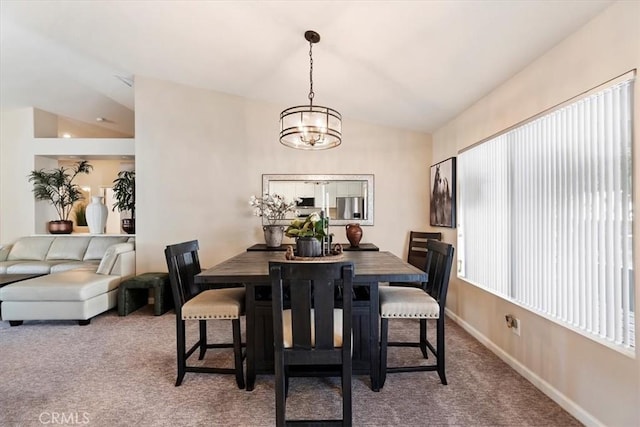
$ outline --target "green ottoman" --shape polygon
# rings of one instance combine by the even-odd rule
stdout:
[[[174,308],[168,274],[166,273],[151,272],[142,274],[124,281],[120,284],[118,294],[118,315],[125,316],[147,304],[148,300],[149,289],[153,289],[154,305],[154,315],[159,316]]]

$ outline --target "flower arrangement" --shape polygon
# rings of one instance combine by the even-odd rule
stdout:
[[[296,211],[297,202],[301,200],[299,198],[287,203],[284,196],[274,193],[272,194],[265,194],[261,197],[251,196],[249,203],[254,209],[254,215],[260,217],[265,217],[270,225],[274,225],[277,220],[285,219],[286,214],[289,212],[294,212],[297,216],[297,209]]]
[[[320,240],[327,235],[326,234],[323,220],[317,212],[315,212],[303,219],[294,219],[285,231],[285,236],[294,238],[303,237],[314,237]]]

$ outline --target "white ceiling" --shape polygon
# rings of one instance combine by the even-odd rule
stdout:
[[[50,1],[0,0],[0,108],[32,106],[91,124],[99,116],[109,120],[98,125],[133,134],[134,91],[115,77],[147,76],[274,103],[281,109],[306,103],[309,89],[309,46],[303,35],[308,28],[319,32],[323,40],[313,47],[315,104],[333,107],[347,118],[430,133],[465,109],[604,10],[612,1],[539,0],[357,1],[91,1]]]

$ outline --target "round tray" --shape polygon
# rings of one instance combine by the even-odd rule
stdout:
[[[345,254],[341,253],[339,254],[314,257],[307,257],[295,256],[294,259],[287,261],[292,261],[315,262],[319,263],[324,262],[330,262],[337,261],[343,258]]]

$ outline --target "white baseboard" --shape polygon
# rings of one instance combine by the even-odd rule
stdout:
[[[551,385],[495,344],[473,327],[448,309],[445,309],[446,315],[450,318],[512,368],[579,421],[588,427],[606,427],[601,422]]]

